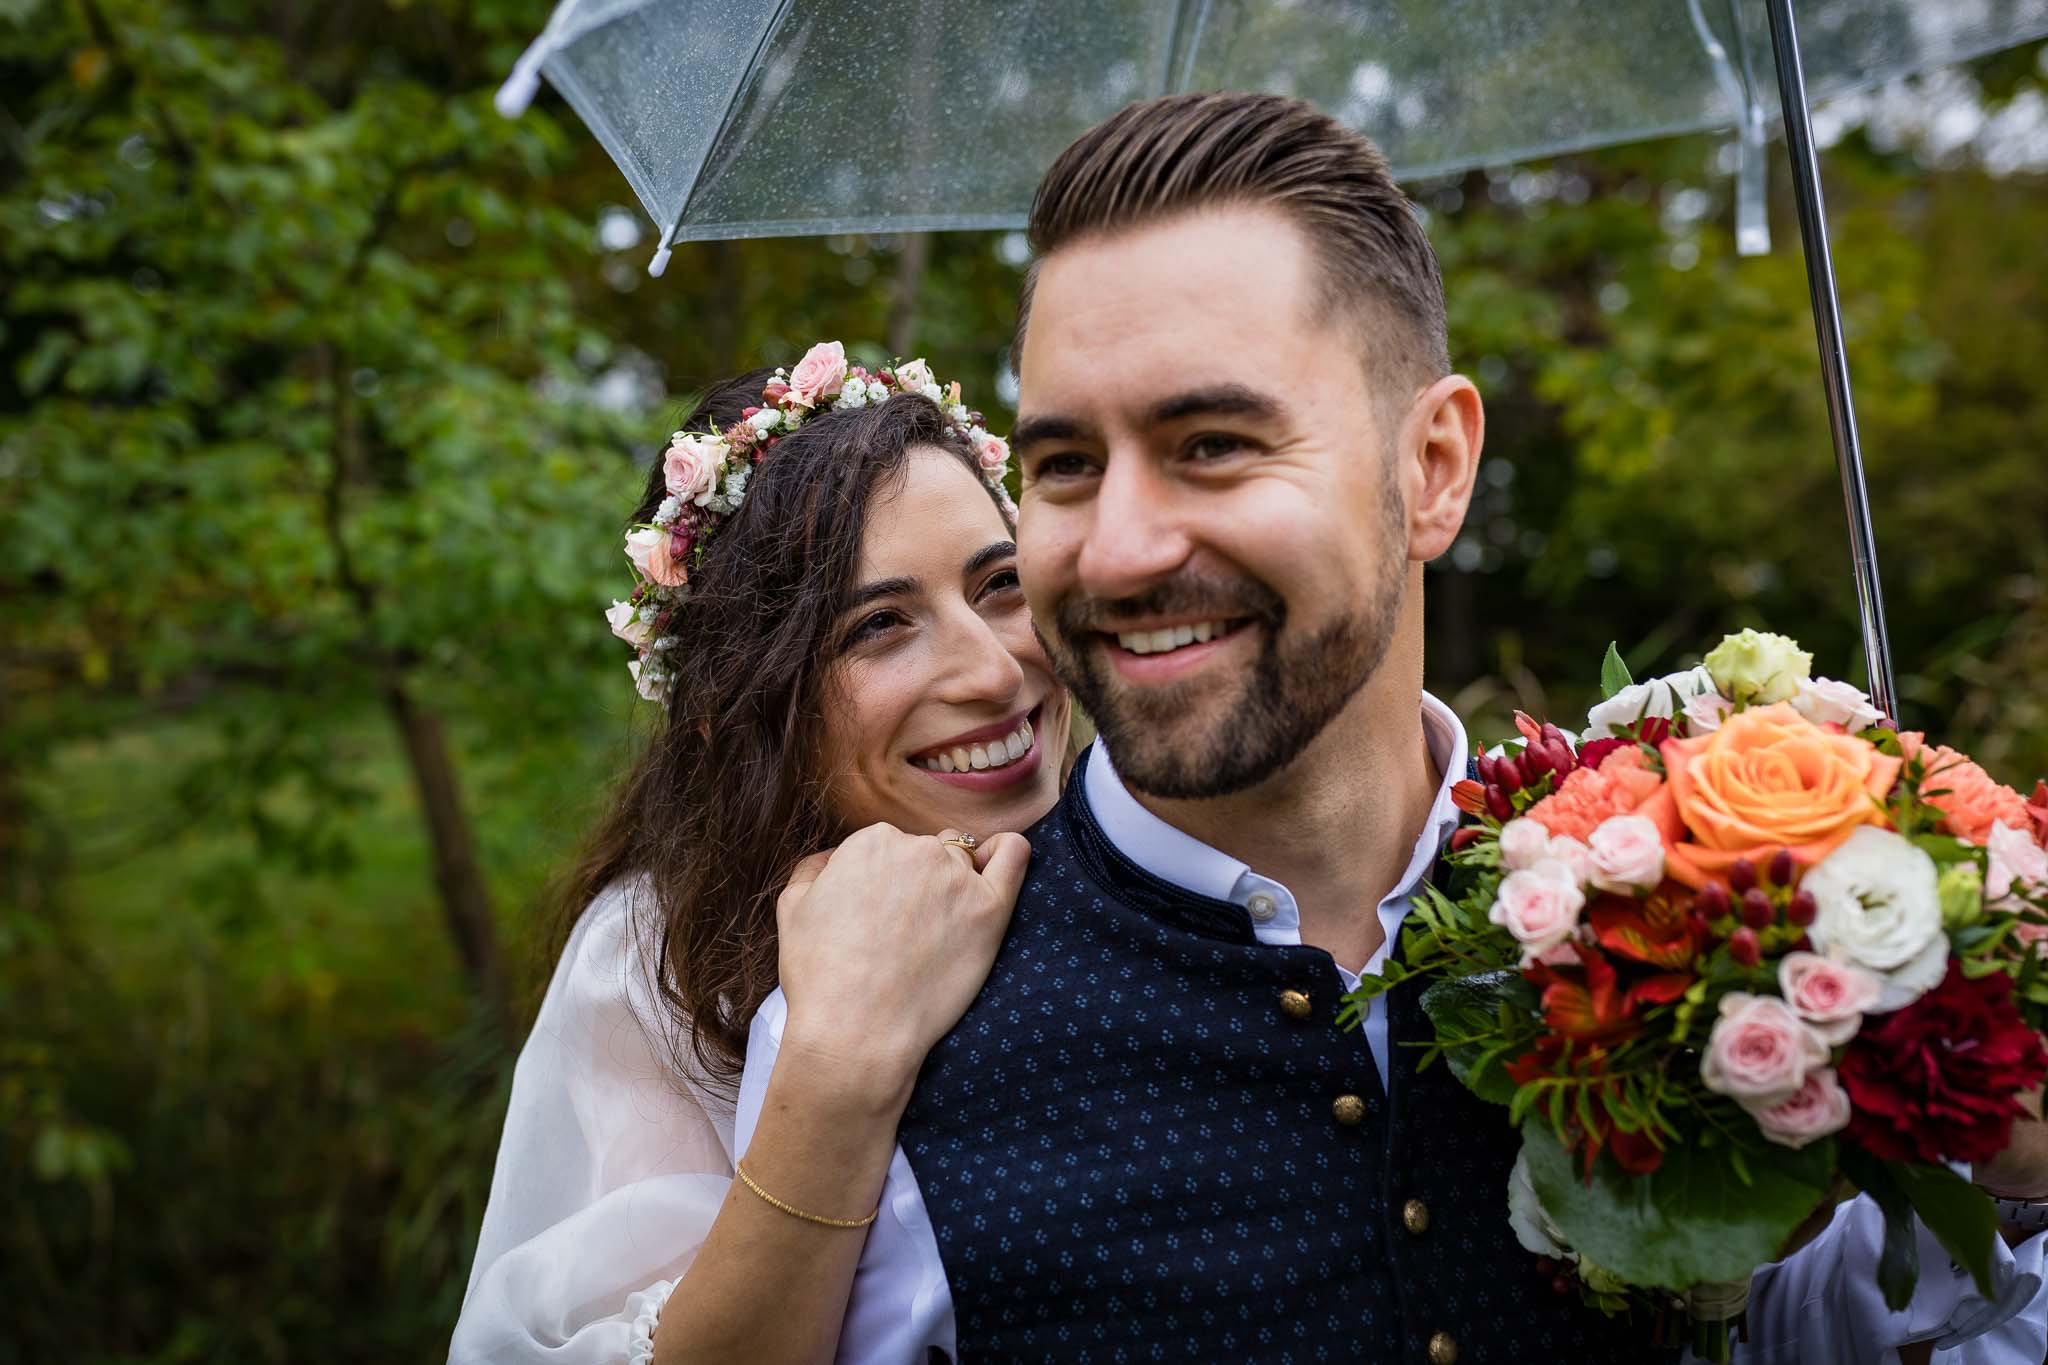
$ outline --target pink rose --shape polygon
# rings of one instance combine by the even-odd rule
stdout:
[[[837,341],[818,343],[809,350],[788,377],[790,403],[807,409],[815,407],[821,399],[835,395],[840,391],[847,373],[847,364],[842,344]]]
[[[976,439],[976,453],[979,466],[986,475],[999,476],[1007,467],[1010,452],[1007,441],[982,431]]]
[[[1690,734],[1696,736],[1714,732],[1733,710],[1733,703],[1711,689],[1691,697],[1685,704],[1684,713],[1689,725]]]
[[[1871,704],[1869,696],[1849,683],[1827,678],[1810,678],[1797,681],[1798,692],[1791,700],[1791,706],[1815,724],[1840,724],[1850,733],[1858,733],[1875,725],[1883,719],[1883,713]]]
[[[1986,842],[1988,856],[1984,892],[1986,906],[1997,905],[2010,899],[2017,902],[2015,891],[2017,886],[2031,883],[2035,894],[2048,893],[2048,850],[2035,843],[2029,834],[2000,821],[1991,826]],[[2039,929],[2043,926],[2021,926]],[[2019,908],[2016,902],[2011,908]]]
[[[1511,820],[1501,828],[1498,839],[1502,863],[1509,870],[1522,870],[1530,867],[1547,856],[1551,841],[1548,831],[1536,821],[1524,817]]]
[[[1787,1004],[1830,1046],[1847,1042],[1859,1030],[1862,1015],[1877,1007],[1883,983],[1871,972],[1848,962],[1838,962],[1810,952],[1791,952],[1779,964],[1779,985]]]
[[[1745,1105],[1766,1140],[1796,1149],[1841,1130],[1849,1122],[1852,1106],[1848,1094],[1838,1081],[1833,1067],[1821,1066],[1810,1071],[1795,1094],[1774,1105],[1761,1108]]]
[[[670,532],[661,527],[645,527],[632,531],[625,539],[625,553],[637,571],[644,577],[660,586],[673,587],[687,583],[687,573]]]
[[[1593,854],[1588,845],[1577,838],[1567,835],[1556,835],[1551,838],[1547,853],[1548,859],[1565,867],[1576,885],[1583,887],[1591,883],[1593,864]]]
[[[1501,882],[1488,916],[1491,922],[1506,927],[1523,948],[1525,963],[1566,941],[1577,927],[1585,898],[1569,869],[1561,863],[1545,859],[1526,869],[1510,872]]]
[[[1591,833],[1591,884],[1608,891],[1629,894],[1654,888],[1664,877],[1664,852],[1661,834],[1655,822],[1641,815],[1622,815],[1608,818]]]
[[[1752,1112],[1789,1100],[1798,1092],[1809,1072],[1829,1061],[1829,1047],[1778,998],[1733,991],[1721,999],[1719,1017],[1713,1027],[1702,1064],[1702,1080],[1708,1089],[1731,1096]]]
[[[705,506],[715,491],[718,474],[724,463],[726,444],[721,437],[685,434],[675,437],[664,455],[664,478],[668,493],[683,501]]]

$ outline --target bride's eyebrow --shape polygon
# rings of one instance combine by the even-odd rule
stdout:
[[[864,585],[855,591],[843,609],[844,612],[852,612],[879,600],[906,595],[914,595],[921,591],[921,581],[908,577],[897,577],[877,581]]]
[[[997,562],[1013,557],[1017,550],[1013,541],[1005,540],[991,543],[970,557],[963,566],[962,578],[971,578]]]

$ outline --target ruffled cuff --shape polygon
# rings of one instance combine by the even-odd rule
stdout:
[[[628,1298],[626,1310],[633,1318],[626,1365],[651,1365],[654,1357],[654,1335],[662,1309],[674,1286],[674,1281],[660,1281]]]

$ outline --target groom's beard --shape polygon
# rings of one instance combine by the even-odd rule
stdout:
[[[1400,611],[1406,582],[1397,550],[1368,602],[1305,635],[1290,638],[1286,602],[1254,579],[1183,575],[1138,596],[1117,599],[1069,598],[1055,609],[1056,640],[1041,639],[1056,672],[1094,722],[1125,785],[1160,799],[1219,797],[1245,790],[1271,777],[1300,755],[1376,672],[1388,648]],[[1119,621],[1151,616],[1247,620],[1243,629],[1259,631],[1260,650],[1251,668],[1233,675],[1202,676],[1168,687],[1138,687],[1119,680],[1103,655],[1103,630]]]

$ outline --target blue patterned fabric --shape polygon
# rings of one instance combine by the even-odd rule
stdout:
[[[1386,1091],[1360,1032],[1335,1026],[1341,985],[1331,957],[1319,948],[1260,945],[1242,908],[1193,896],[1143,872],[1114,850],[1093,820],[1078,782],[1029,836],[1035,855],[1008,937],[981,996],[928,1058],[899,1134],[930,1213],[956,1309],[961,1361],[1428,1361],[1431,1337],[1446,1333],[1460,1362],[1649,1362],[1676,1357],[1649,1347],[1647,1323],[1608,1320],[1555,1290],[1506,1224],[1506,1183],[1519,1144],[1502,1111],[1473,1097],[1440,1066],[1414,1071],[1427,1026],[1411,988],[1389,994],[1392,1084]],[[1309,996],[1308,1018],[1294,1018],[1279,1004],[1288,989]],[[1408,1200],[1427,1206],[1427,1228],[1412,1233],[1402,1218]],[[1363,1102],[1355,1126],[1334,1117],[1341,1095]]]

